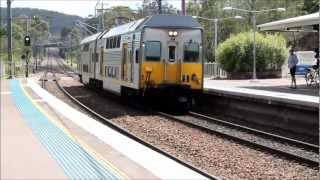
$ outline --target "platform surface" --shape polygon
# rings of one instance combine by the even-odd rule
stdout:
[[[16,106],[13,99],[9,81],[2,80],[1,83],[1,179],[48,179],[52,178],[63,179],[69,179],[67,177],[57,163],[53,160],[32,131],[28,126]]]
[[[75,179],[79,178],[102,179],[206,179],[205,177],[178,163],[138,143],[80,112],[53,96],[42,88],[32,79],[20,81],[16,80],[6,81],[2,81],[1,98],[1,179]]]
[[[286,78],[280,79],[260,79],[256,81],[246,80],[214,80],[207,78],[204,81],[204,91],[207,93],[215,93],[238,96],[254,98],[266,100],[271,101],[276,101],[285,103],[298,105],[310,107],[319,107],[319,88],[314,86],[310,87],[306,85],[304,79],[301,77],[297,77],[297,81],[298,89],[293,89],[289,88],[290,79]]]

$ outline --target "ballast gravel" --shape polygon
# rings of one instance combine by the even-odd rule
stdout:
[[[181,123],[172,121],[159,116],[150,115],[145,112],[140,112],[135,109],[122,105],[107,98],[103,98],[98,94],[91,91],[83,87],[80,83],[69,78],[65,78],[65,80],[61,79],[61,83],[65,86],[69,93],[77,97],[83,103],[91,108],[96,107],[95,110],[123,128],[124,128],[138,137],[178,158],[206,171],[211,174],[226,179],[297,179],[295,180],[307,179],[315,180],[319,179],[319,170],[291,161],[284,159],[273,154],[269,154],[237,143],[202,131],[198,129],[187,126]],[[53,82],[47,82],[47,90],[74,107],[76,105],[68,99],[58,88],[54,86]]]

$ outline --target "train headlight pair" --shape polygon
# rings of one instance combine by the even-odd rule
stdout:
[[[169,31],[168,35],[171,37],[176,37],[178,34],[178,32],[176,31]]]

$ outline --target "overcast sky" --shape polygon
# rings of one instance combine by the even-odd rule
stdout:
[[[97,0],[13,0],[12,5],[12,7],[25,7],[43,9],[56,11],[61,12],[67,14],[77,15],[82,17],[86,17],[90,14],[93,15],[94,13],[94,8],[96,4]],[[107,7],[122,5],[131,7],[133,9],[137,9],[137,7],[141,7],[142,3],[143,0],[103,0],[104,4],[107,4]],[[176,8],[180,9],[180,0],[166,0]],[[6,7],[7,5],[7,0],[0,0],[1,2],[1,7]]]

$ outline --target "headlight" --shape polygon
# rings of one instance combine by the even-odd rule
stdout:
[[[175,37],[179,34],[178,33],[177,31],[169,31],[168,35],[170,36],[168,37]]]
[[[177,36],[178,34],[177,30],[176,32],[175,30],[173,33],[173,36]]]

